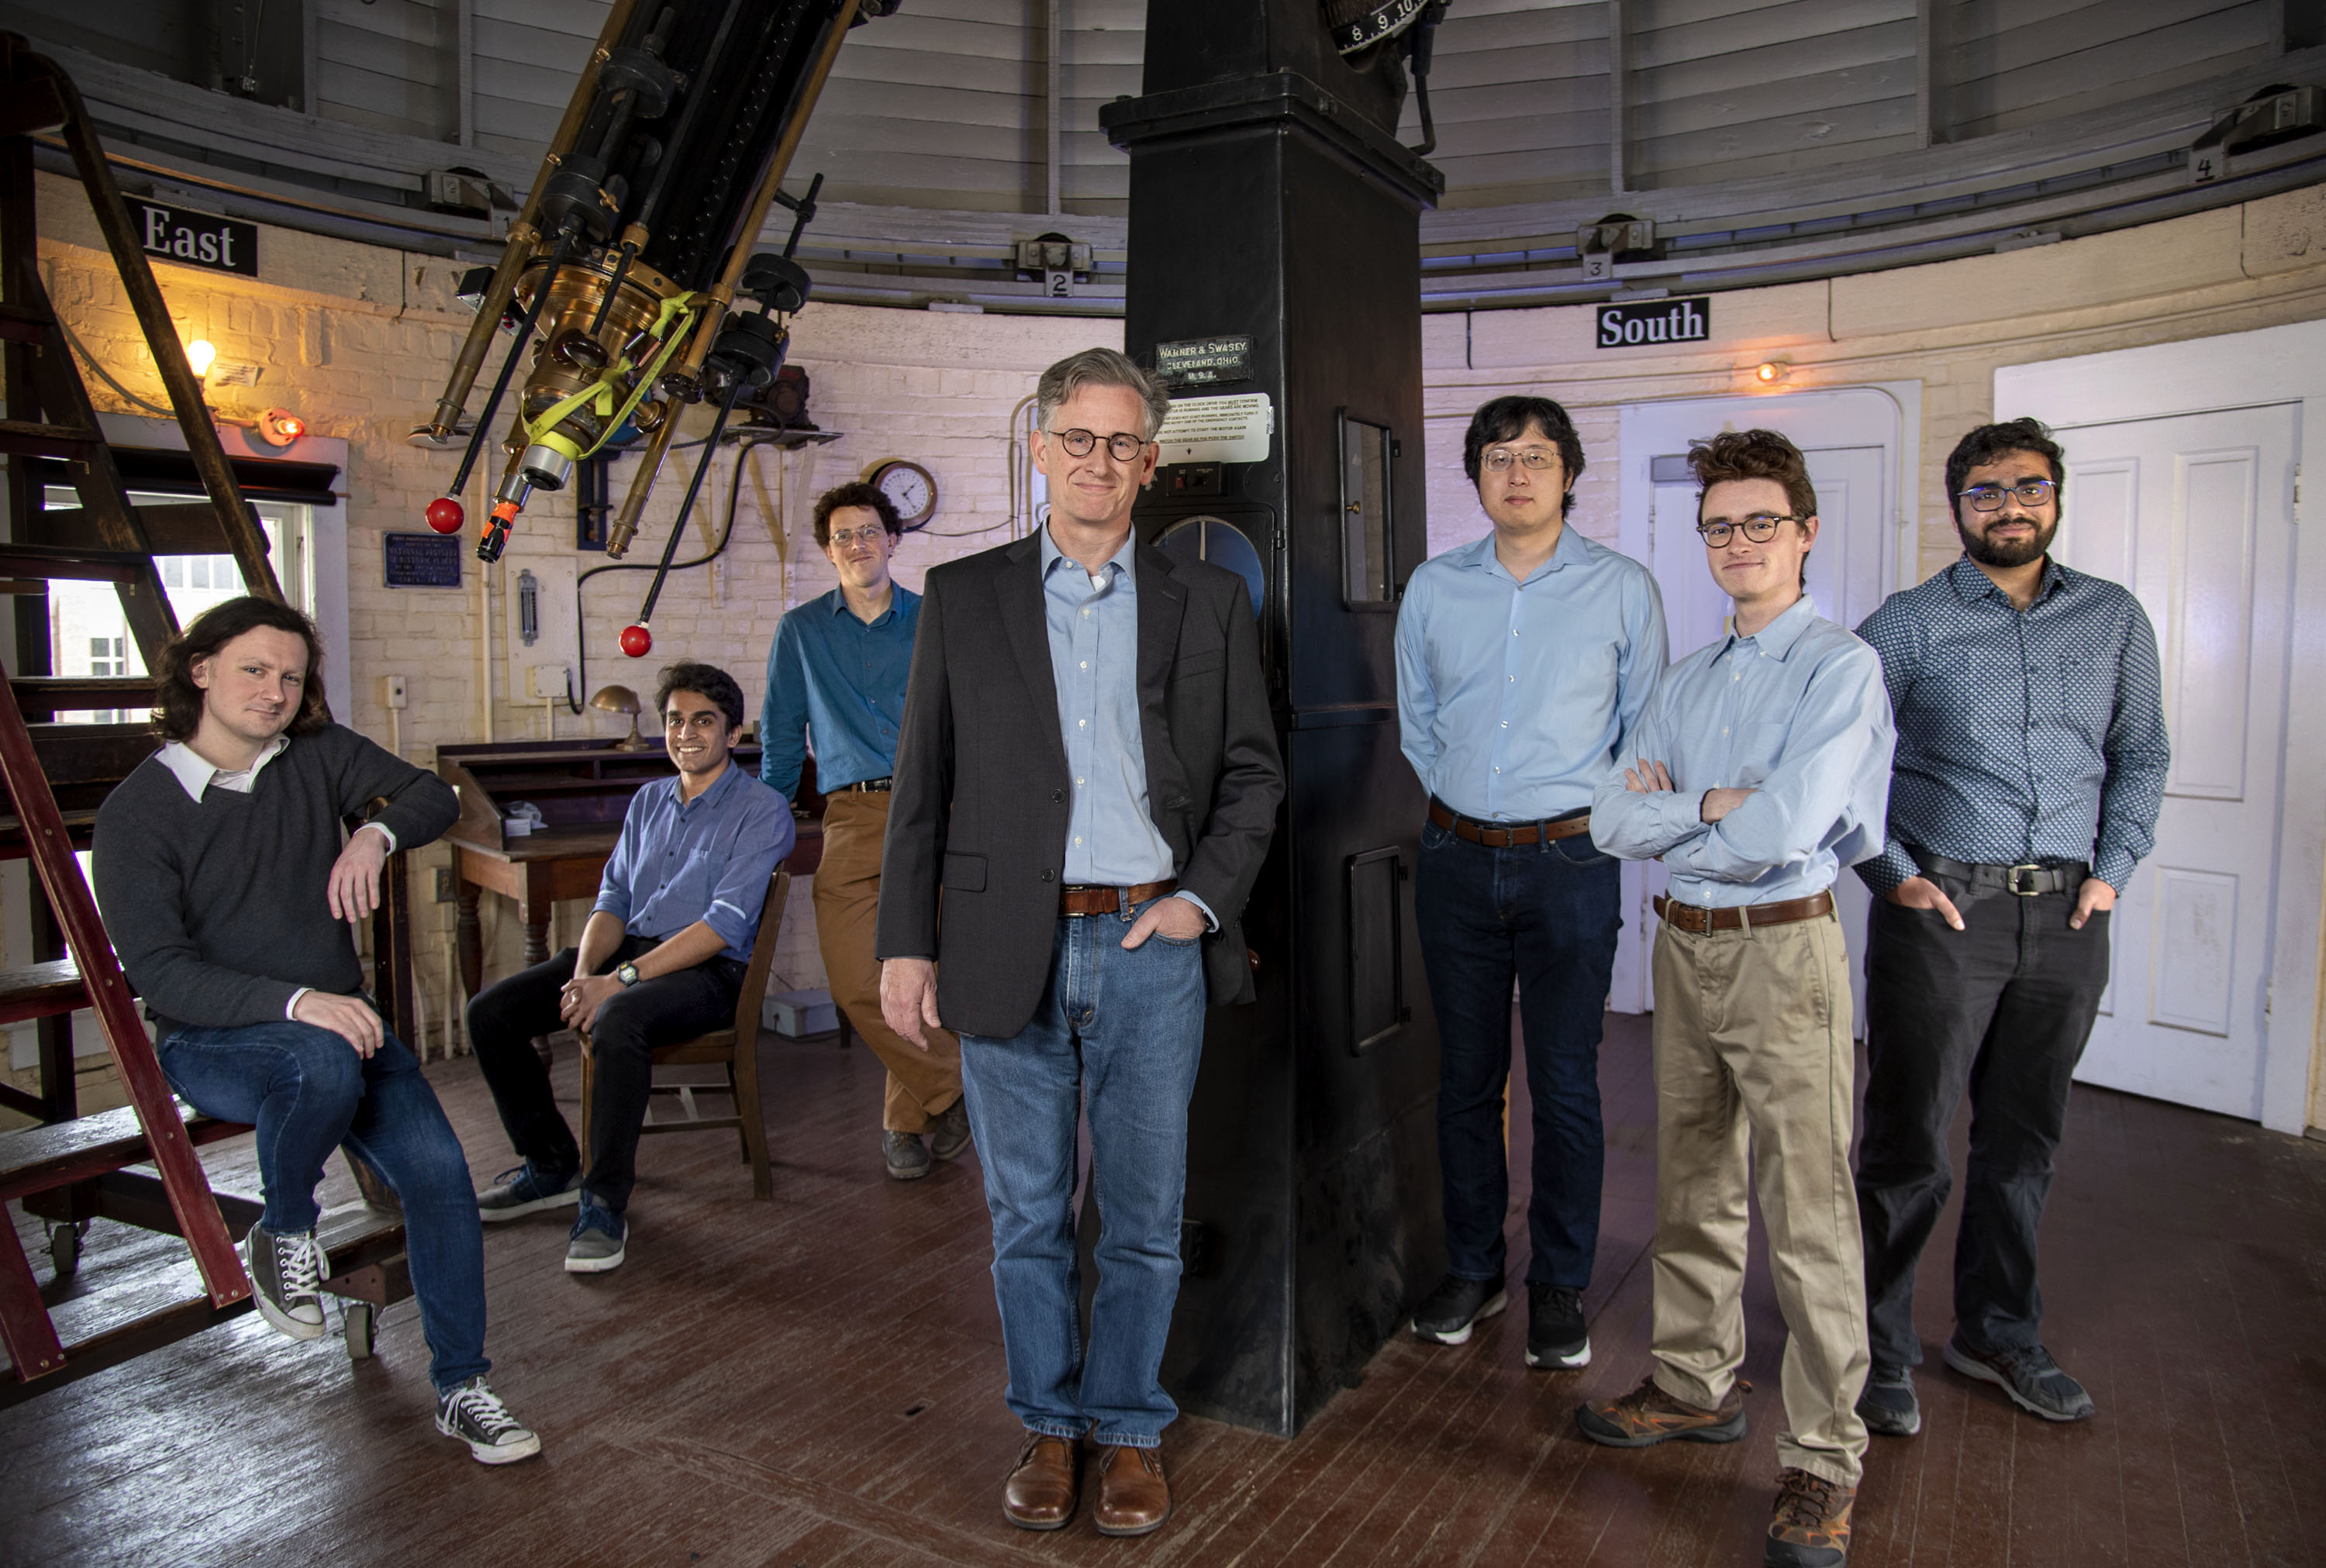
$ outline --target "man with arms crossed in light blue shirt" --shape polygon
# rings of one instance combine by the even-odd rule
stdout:
[[[1671,875],[1653,955],[1658,1189],[1651,1375],[1633,1392],[1577,1408],[1584,1434],[1608,1446],[1642,1447],[1674,1439],[1724,1443],[1742,1438],[1748,1150],[1767,1229],[1772,1275],[1789,1333],[1780,1379],[1789,1430],[1779,1435],[1780,1489],[1764,1554],[1772,1568],[1831,1568],[1847,1561],[1851,1510],[1868,1433],[1854,1407],[1869,1367],[1862,1263],[1849,1161],[1854,1081],[1851,998],[1845,942],[1829,888],[1840,868],[1880,852],[1894,734],[1879,658],[1847,630],[1819,617],[1804,590],[1802,567],[1819,533],[1815,497],[1800,452],[1781,435],[1728,431],[1690,452],[1709,567],[1735,606],[1729,635],[1676,664],[1593,802],[1593,838],[1624,859],[1662,858]]]
[[[1668,654],[1661,598],[1647,570],[1566,525],[1585,456],[1571,418],[1549,399],[1505,396],[1477,410],[1465,440],[1465,468],[1494,528],[1487,537],[1430,560],[1413,574],[1399,618],[1396,645],[1402,749],[1431,794],[1416,886],[1420,942],[1442,1043],[1438,1130],[1448,1274],[1412,1318],[1417,1335],[1446,1345],[1466,1342],[1475,1322],[1503,1311],[1508,1178],[1503,1118],[1515,979],[1524,1023],[1533,1130],[1528,1365],[1568,1369],[1589,1361],[1582,1301],[1596,1257],[1605,1148],[1596,1063],[1619,927],[1619,868],[1589,838],[1591,796],[1655,689]]]

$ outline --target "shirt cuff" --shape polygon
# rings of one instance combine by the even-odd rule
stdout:
[[[1219,923],[1214,912],[1207,903],[1193,892],[1182,889],[1175,893],[1173,896],[1185,900],[1194,905],[1203,915],[1205,921],[1207,932],[1215,932],[1219,930]]]
[[[286,1021],[296,1021],[295,1009],[303,997],[310,993],[312,988],[301,987],[293,991],[285,1005],[284,1015]]]
[[[1921,875],[1921,868],[1902,845],[1893,844],[1886,845],[1881,854],[1858,865],[1856,868],[1861,879],[1874,894],[1884,896],[1908,879]]]
[[[393,854],[399,849],[399,843],[393,830],[381,822],[376,821],[362,824],[356,831],[376,830],[386,840],[389,853]]]
[[[2136,858],[2118,848],[2103,845],[2098,852],[2090,875],[2107,884],[2120,895],[2126,891],[2126,886],[2137,865]]]

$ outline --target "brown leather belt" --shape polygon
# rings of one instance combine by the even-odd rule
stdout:
[[[1175,893],[1180,885],[1173,878],[1121,888],[1112,886],[1070,885],[1060,889],[1059,910],[1061,916],[1071,917],[1113,914],[1128,905],[1133,905]]]
[[[1512,824],[1486,822],[1461,816],[1433,798],[1428,806],[1428,820],[1440,829],[1452,831],[1461,840],[1490,848],[1515,847],[1560,840],[1589,833],[1589,813],[1558,819]]]
[[[1805,897],[1742,907],[1709,908],[1684,905],[1658,895],[1653,901],[1655,911],[1666,923],[1684,932],[1698,934],[1792,923],[1821,917],[1834,912],[1835,905],[1829,891]]]

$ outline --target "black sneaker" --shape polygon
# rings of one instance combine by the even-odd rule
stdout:
[[[479,1375],[439,1395],[435,1420],[438,1433],[468,1442],[474,1458],[486,1464],[505,1464],[539,1454],[542,1446],[537,1435],[515,1418]]]
[[[254,1224],[245,1239],[244,1257],[254,1288],[254,1302],[265,1321],[280,1332],[295,1340],[315,1340],[327,1331],[319,1285],[331,1272],[327,1254],[312,1232],[278,1234]]]
[[[1507,1306],[1507,1294],[1500,1280],[1470,1280],[1448,1274],[1416,1312],[1411,1321],[1412,1331],[1420,1338],[1445,1345],[1459,1345],[1467,1341],[1476,1322],[1502,1313]]]
[[[525,1214],[577,1202],[580,1193],[580,1178],[578,1170],[556,1180],[532,1165],[529,1160],[518,1167],[501,1173],[493,1185],[476,1195],[480,1220],[488,1223],[508,1220]]]
[[[1875,1363],[1871,1369],[1855,1410],[1871,1433],[1893,1436],[1912,1436],[1920,1431],[1921,1422],[1919,1406],[1910,1369]]]
[[[2020,1407],[2044,1419],[2062,1424],[2086,1420],[2095,1415],[2095,1404],[2081,1385],[2061,1369],[2041,1344],[2015,1350],[1980,1351],[1968,1345],[1957,1331],[1943,1349],[1946,1364],[1968,1377],[1997,1385]]]
[[[1530,1281],[1530,1322],[1526,1355],[1527,1366],[1539,1369],[1572,1369],[1588,1366],[1591,1351],[1578,1289]]]

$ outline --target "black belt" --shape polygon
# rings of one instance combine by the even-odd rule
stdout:
[[[2022,896],[2073,893],[2090,874],[2089,868],[2081,862],[2024,863],[2008,866],[1968,863],[1919,850],[1912,852],[1921,869],[1981,888],[1997,888]]]
[[[861,781],[840,786],[833,793],[887,793],[892,790],[892,776],[884,776],[879,778]]]

